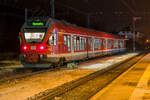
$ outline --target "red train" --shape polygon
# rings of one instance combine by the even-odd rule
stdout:
[[[29,63],[39,63],[48,62],[52,63],[54,62],[58,63],[60,61],[71,61],[84,59],[89,58],[116,53],[125,51],[126,47],[125,46],[125,39],[116,35],[110,34],[103,32],[93,30],[80,27],[68,23],[63,21],[59,21],[54,19],[48,18],[32,18],[27,20],[24,24],[21,29],[20,35],[21,49],[21,54],[20,54],[22,62]]]

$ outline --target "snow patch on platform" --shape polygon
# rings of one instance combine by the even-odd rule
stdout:
[[[109,60],[104,61],[104,62],[93,64],[87,66],[83,66],[82,69],[96,69],[100,70],[106,68],[110,66],[118,63],[132,57],[138,55],[138,53],[130,53],[116,57],[113,58]]]

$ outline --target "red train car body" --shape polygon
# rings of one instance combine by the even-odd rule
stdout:
[[[63,21],[59,21],[54,19],[48,18],[32,18],[34,19],[30,19],[26,22],[24,24],[21,29],[20,35],[21,49],[21,54],[20,54],[22,62],[29,63],[54,62],[58,62],[63,59],[65,61],[71,61],[78,60],[95,57],[105,55],[112,54],[125,51],[126,47],[125,46],[125,39],[116,35],[110,34],[103,32],[88,29],[76,26]]]

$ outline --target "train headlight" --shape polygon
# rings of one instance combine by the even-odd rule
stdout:
[[[25,45],[22,47],[24,51],[25,51],[29,48]]]
[[[40,45],[39,48],[39,50],[43,51],[44,49],[45,51],[45,46],[44,45]]]
[[[40,46],[40,50],[44,50],[44,46]]]

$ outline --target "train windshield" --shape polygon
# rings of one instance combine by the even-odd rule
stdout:
[[[42,42],[43,39],[45,35],[46,31],[46,29],[24,29],[24,34],[25,40],[27,43],[31,43]]]

